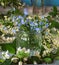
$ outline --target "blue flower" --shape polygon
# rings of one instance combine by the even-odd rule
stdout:
[[[22,16],[18,16],[16,20],[24,18]]]
[[[39,22],[40,25],[43,25],[43,22]]]
[[[16,30],[12,29],[12,31],[15,35],[16,31]]]
[[[22,18],[21,23],[21,24],[25,24],[24,20]]]
[[[18,16],[18,18],[22,19],[23,17],[22,16]]]
[[[24,8],[24,15],[28,15],[28,12],[27,8]]]
[[[25,23],[26,22],[27,23],[31,21],[30,19],[26,19]]]
[[[35,30],[38,32],[42,30],[41,28],[36,28]]]
[[[49,26],[48,22],[45,26],[46,26],[47,29]]]
[[[30,22],[30,26],[34,26],[35,25],[34,22]]]
[[[18,26],[19,28],[21,24],[19,22]]]

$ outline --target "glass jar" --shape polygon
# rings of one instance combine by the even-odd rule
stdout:
[[[18,47],[22,47],[23,49],[23,47],[27,48],[31,50],[31,55],[35,54],[34,53],[34,51],[39,50],[39,52],[42,44],[42,34],[40,33],[33,32],[29,33],[24,31],[20,31],[17,33],[16,40],[16,46]]]

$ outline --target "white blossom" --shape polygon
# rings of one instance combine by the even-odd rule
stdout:
[[[25,51],[25,53],[30,53],[30,49],[27,49],[29,50]]]
[[[6,52],[2,52],[2,58],[5,60],[10,58],[9,51],[7,50]]]

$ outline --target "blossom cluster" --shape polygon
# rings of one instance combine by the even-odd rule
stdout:
[[[1,24],[0,27],[0,32],[2,32],[1,36],[0,37],[0,38],[6,42],[11,42],[15,39],[15,35],[17,30],[17,27],[15,27],[11,28],[10,26],[6,26]],[[10,35],[10,36],[9,37],[9,35]],[[6,36],[7,36],[7,37],[6,38]],[[3,41],[2,40],[2,42],[3,42]]]
[[[3,51],[2,54],[2,58],[3,60],[10,59],[12,55],[10,54],[8,50],[7,51]]]
[[[14,16],[12,20],[15,24],[17,27],[21,29],[22,25],[25,29],[25,27],[30,27],[31,30],[35,30],[36,32],[40,32],[44,29],[48,27],[49,27],[50,24],[49,23],[47,19],[48,18],[45,18],[37,16],[30,16],[28,15],[27,17],[19,16]]]
[[[49,27],[49,23],[46,17],[45,19],[44,16],[30,16],[27,14],[29,16],[20,16],[22,15],[16,16],[12,16],[8,18],[6,17],[8,16],[4,16],[5,18],[5,22],[3,21],[5,23],[0,23],[0,30],[2,33],[2,35],[1,36],[4,41],[8,41],[9,42],[15,39],[14,35],[15,36],[19,30],[29,31],[30,28],[31,31],[35,31],[39,33],[43,31],[41,30],[43,30],[48,27]],[[5,38],[6,37],[4,36],[9,34],[13,36],[14,37],[9,37]],[[2,21],[1,19],[0,21]],[[25,15],[25,12],[24,13]]]
[[[48,27],[46,30],[46,33],[44,37],[43,44],[44,50],[42,55],[43,57],[48,56],[52,54],[56,54],[59,48],[59,39],[58,41],[59,37],[59,33],[58,32],[56,36],[56,33],[54,36],[51,32],[50,34],[51,31]],[[53,30],[56,31],[56,29]]]
[[[26,49],[25,47],[23,48],[19,47],[18,49],[17,47],[16,56],[21,59],[29,57],[30,53],[30,49]]]

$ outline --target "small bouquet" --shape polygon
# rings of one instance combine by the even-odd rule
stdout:
[[[28,57],[30,54],[30,49],[25,50],[27,49],[25,48],[23,48],[19,47],[16,52],[16,56],[21,59]]]
[[[27,61],[27,59],[30,55],[30,49],[23,48],[19,47],[19,49],[18,47],[16,53],[15,57],[14,57],[11,59],[13,63],[17,63],[17,61],[19,65],[20,65],[24,64],[21,62],[26,61]],[[19,63],[18,61],[19,59]]]

